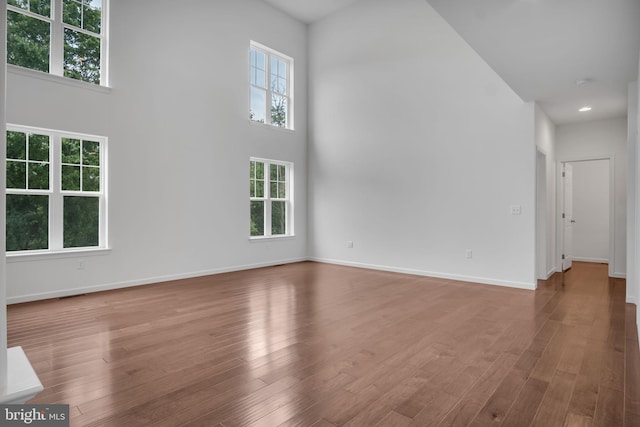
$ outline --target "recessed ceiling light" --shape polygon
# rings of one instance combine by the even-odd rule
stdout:
[[[592,110],[592,107],[588,106],[586,106],[581,108],[577,111],[582,112],[587,112]]]

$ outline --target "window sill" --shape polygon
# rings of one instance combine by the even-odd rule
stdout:
[[[6,253],[6,263],[22,262],[26,262],[44,260],[72,258],[106,255],[111,252],[111,248],[82,248],[78,249],[74,249],[54,251],[30,251]]]
[[[276,126],[249,119],[248,121],[252,126],[256,126],[269,129],[276,131],[288,133],[295,133],[295,129],[291,128],[287,128]]]
[[[111,93],[111,88],[106,86],[97,85],[95,84],[43,72],[29,69],[11,64],[7,64],[7,72],[10,74],[14,74],[56,83],[78,88],[92,90],[98,92],[107,94]]]
[[[291,240],[295,239],[296,235],[282,235],[278,236],[267,236],[269,237],[262,236],[249,237],[249,242],[253,243],[269,241],[282,240]]]

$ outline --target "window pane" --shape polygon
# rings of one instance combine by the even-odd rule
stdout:
[[[271,124],[275,126],[282,127],[286,127],[287,101],[285,97],[274,94],[272,95],[271,116]]]
[[[64,199],[63,242],[64,248],[99,246],[99,198],[95,197],[86,197],[66,196]]]
[[[277,198],[281,198],[283,199],[287,197],[286,194],[286,182],[280,182],[278,186],[278,191]]]
[[[260,69],[261,70],[266,70],[266,56],[263,52],[259,51],[256,51],[256,59],[255,64],[256,68]]]
[[[49,72],[50,29],[50,24],[39,19],[26,16],[22,14],[9,10],[7,13],[7,63],[31,69],[45,72]]]
[[[100,145],[98,142],[90,141],[83,141],[82,145],[83,149],[82,162],[83,165],[100,166]]]
[[[251,179],[253,180],[250,180],[250,197],[256,197],[255,188],[256,190],[255,180]]]
[[[49,163],[38,163],[30,162],[27,164],[28,174],[28,189],[49,189]]]
[[[29,134],[29,160],[42,161],[49,162],[49,137],[46,135]]]
[[[272,164],[270,166],[270,179],[273,181],[277,180],[277,171],[278,165]]]
[[[6,156],[10,159],[15,159],[26,160],[26,134],[22,132],[7,131],[7,151]]]
[[[264,180],[264,163],[260,162],[257,162],[256,165],[256,178],[262,180]]]
[[[76,166],[62,165],[62,191],[80,191],[80,166]]]
[[[271,87],[272,91],[283,94],[286,94],[287,89],[286,78],[286,68],[287,66],[285,62],[272,57],[271,62]]]
[[[48,196],[36,195],[20,195],[8,194],[6,197],[6,251],[30,250],[48,249]]]
[[[82,191],[91,191],[100,192],[100,169],[97,167],[87,167],[83,166],[82,171],[83,175],[82,184]]]
[[[82,26],[85,30],[100,34],[101,30],[101,10],[98,8],[90,7],[87,3],[83,7],[83,26]]]
[[[265,112],[266,106],[266,91],[251,86],[250,114],[250,119],[261,123],[265,123],[266,116]]]
[[[41,15],[46,17],[50,17],[51,5],[49,0],[30,0],[30,11]]]
[[[276,91],[276,92],[287,95],[287,83],[285,78],[278,78],[278,87]]]
[[[265,185],[264,181],[259,180],[257,181],[256,182],[256,192],[255,197],[265,197],[265,189],[264,185]]]
[[[256,162],[252,161],[250,163],[250,179],[255,179],[255,176]]]
[[[279,197],[278,196],[278,183],[275,181],[271,181],[270,184],[270,197],[275,198]]]
[[[272,235],[281,235],[286,234],[286,203],[281,201],[273,201],[272,204]]]
[[[77,27],[81,29],[82,23],[82,7],[81,3],[73,0],[64,0],[63,11],[63,22]]]
[[[100,38],[82,33],[65,27],[64,34],[64,76],[96,84],[100,84]]]
[[[80,140],[67,138],[62,138],[62,163],[76,164],[80,164]]]
[[[252,84],[266,89],[266,61],[265,54],[261,52],[251,49],[250,60],[250,80]]]
[[[26,189],[26,162],[21,162],[7,161],[6,180],[6,184],[7,188],[18,189]]]
[[[260,236],[264,235],[264,201],[252,201],[250,204],[251,213],[250,211],[250,236]]]

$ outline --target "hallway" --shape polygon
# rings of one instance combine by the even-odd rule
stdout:
[[[567,414],[565,422],[566,426],[579,425],[603,425],[612,426],[623,425],[623,416],[626,420],[625,426],[640,426],[640,378],[638,344],[635,321],[635,306],[625,303],[625,280],[607,278],[607,264],[574,262],[572,269],[562,274],[557,273],[548,281],[539,281],[539,292],[555,291],[555,295],[546,305],[542,313],[549,314],[545,328],[552,330],[554,335],[535,369],[547,365],[549,374],[553,372],[551,367],[558,358],[562,359],[549,383],[544,401],[538,411],[561,412],[565,406]]]

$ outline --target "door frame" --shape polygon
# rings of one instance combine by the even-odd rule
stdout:
[[[547,219],[547,213],[548,209],[547,202],[547,181],[548,177],[547,164],[547,153],[539,147],[536,147],[536,244],[536,276],[538,280],[546,280],[553,274],[554,269],[549,272],[550,266],[548,264],[548,250],[552,248],[551,243],[547,241],[547,230],[549,226]]]
[[[557,193],[558,197],[557,204],[556,220],[557,256],[557,271],[562,273],[562,258],[564,247],[564,224],[562,216],[564,205],[564,184],[562,174],[564,164],[588,161],[605,160],[609,160],[609,247],[608,276],[615,277],[615,212],[614,208],[615,204],[615,155],[604,155],[602,156],[582,156],[562,158],[557,160]]]

